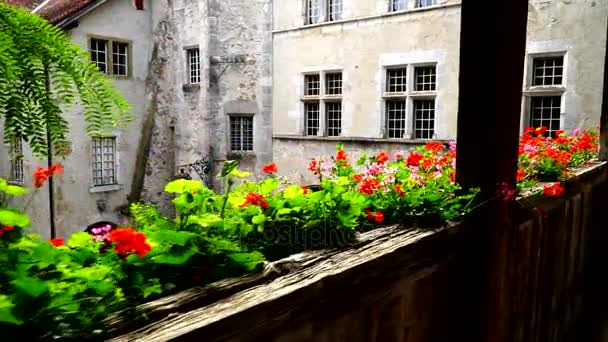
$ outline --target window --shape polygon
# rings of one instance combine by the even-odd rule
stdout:
[[[305,126],[306,135],[313,136],[317,136],[320,128],[320,117],[319,102],[304,103],[305,113]]]
[[[415,67],[415,85],[416,91],[434,91],[436,87],[436,66],[425,66],[423,67]]]
[[[196,84],[200,83],[200,52],[199,48],[193,48],[187,50],[188,65],[189,81],[190,84]]]
[[[414,109],[415,125],[414,130],[416,139],[432,139],[434,134],[435,100],[414,100]]]
[[[90,47],[91,61],[104,73],[120,77],[128,77],[130,74],[130,68],[131,64],[130,57],[130,45],[128,42],[99,38],[90,38]]]
[[[561,128],[561,115],[562,111],[561,104],[565,91],[564,80],[565,56],[563,55],[543,56],[530,56],[529,73],[527,80],[527,88],[525,92],[527,109],[527,116],[524,121],[529,125],[533,127],[537,127],[544,126],[548,128],[547,135],[552,135]]]
[[[542,86],[561,85],[563,78],[563,55],[558,57],[540,58],[534,58],[533,73],[533,79],[532,86]]]
[[[389,11],[393,12],[396,11],[405,10],[406,8],[406,0],[390,0],[390,4]]]
[[[315,24],[320,22],[321,20],[321,1],[323,0],[306,0],[306,24]]]
[[[93,186],[113,185],[117,184],[116,169],[116,137],[99,137],[93,138],[92,153]]]
[[[416,7],[424,7],[431,6],[435,5],[435,0],[417,0],[416,5]]]
[[[230,116],[230,133],[231,151],[253,151],[253,116]]]
[[[21,138],[15,140],[15,141],[10,147],[10,172],[9,181],[13,183],[24,184],[24,174],[23,151],[23,144]]]
[[[327,127],[327,136],[340,136],[341,132],[341,124],[342,106],[342,102],[329,102],[325,104],[326,109]]]
[[[113,74],[119,76],[128,76],[128,68],[127,64],[128,52],[128,44],[119,42],[112,42],[112,56]]]
[[[320,78],[319,74],[314,74],[316,75],[306,75],[305,78],[305,96],[318,96],[320,93]]]
[[[107,40],[91,39],[90,44],[91,60],[103,73],[107,73],[107,66],[108,62],[107,58],[108,42]]]
[[[405,92],[407,88],[407,68],[400,68],[396,69],[387,69],[387,93],[398,93]]]
[[[405,138],[406,130],[406,102],[403,100],[399,101],[391,100],[386,102],[386,112],[387,130],[387,134],[388,138]]]
[[[435,102],[437,86],[436,77],[436,65],[409,65],[397,67],[390,67],[386,69],[386,87],[384,93],[384,103],[385,137],[391,139],[433,139],[435,134]]]
[[[342,73],[330,73],[326,74],[326,95],[341,95],[342,93]]]
[[[342,4],[342,0],[327,0],[328,8],[327,12],[328,14],[328,21],[333,21],[340,20],[342,16],[343,5]]]

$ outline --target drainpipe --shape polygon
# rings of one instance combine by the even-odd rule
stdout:
[[[54,193],[53,178],[52,176],[48,178],[49,198],[49,207],[50,229],[50,234],[51,238],[56,238],[55,216],[54,205]],[[51,137],[47,122],[46,132],[47,136],[47,167],[50,169],[53,163],[52,148]],[[46,88],[47,96],[50,96],[51,89],[50,88],[50,77],[49,73],[48,64],[45,63],[45,83]]]

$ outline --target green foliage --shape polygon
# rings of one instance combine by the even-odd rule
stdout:
[[[123,98],[113,87],[109,79],[90,62],[88,55],[66,37],[61,29],[50,24],[43,19],[24,10],[0,3],[0,117],[4,122],[4,141],[9,143],[21,138],[31,146],[33,152],[38,156],[47,155],[47,128],[53,148],[58,151],[67,144],[68,123],[61,115],[79,100],[87,126],[85,131],[90,135],[106,135],[113,126],[125,124],[130,121],[129,106]]]

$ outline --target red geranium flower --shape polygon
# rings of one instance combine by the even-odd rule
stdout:
[[[366,209],[365,210],[366,215],[367,213],[368,220],[372,220],[373,219],[373,215],[370,209],[368,208]]]
[[[272,163],[265,165],[263,168],[263,172],[268,174],[272,174],[278,172],[278,168],[276,164],[277,163]]]
[[[420,162],[423,158],[423,155],[420,154],[416,152],[413,152],[408,156],[407,161],[407,165],[410,166],[419,166]]]
[[[246,195],[245,202],[238,207],[243,208],[249,205],[261,206],[263,209],[267,209],[269,206],[267,202],[265,200],[263,195],[258,194],[251,192]]]
[[[308,188],[304,186],[300,186],[300,187],[302,190],[304,195],[306,195],[310,192],[310,188],[309,190]]]
[[[551,185],[545,185],[544,188],[544,194],[547,196],[557,197],[561,196],[564,192],[565,191],[564,187],[562,187],[560,182],[556,182]]]
[[[383,212],[380,211],[376,212],[376,213],[374,218],[376,222],[381,223],[384,221],[384,216]]]
[[[380,181],[374,178],[370,178],[362,182],[360,186],[359,191],[360,193],[365,194],[371,195],[375,193],[375,190],[379,188],[381,184]]]
[[[342,149],[341,149],[337,151],[336,156],[336,161],[346,161],[348,157],[348,154]]]
[[[2,225],[2,227],[0,229],[0,235],[1,237],[3,233],[7,231],[11,231],[14,230],[14,226],[8,226]]]
[[[110,240],[115,246],[115,252],[123,258],[125,258],[132,254],[137,254],[141,259],[151,250],[151,246],[147,243],[145,234],[141,232],[137,232],[130,227],[116,229],[110,232]]]
[[[444,145],[438,142],[430,142],[425,145],[425,149],[433,154],[436,154],[440,152],[444,149]]]
[[[405,193],[402,188],[400,184],[396,184],[395,186],[395,190],[399,195],[400,197],[404,197],[405,195]]]
[[[518,169],[516,178],[517,180],[518,181],[519,181],[524,178],[526,173],[524,169]]]
[[[383,163],[388,161],[389,159],[389,157],[387,153],[385,152],[380,152],[376,157],[376,161],[380,163]]]
[[[60,174],[63,170],[62,166],[58,164],[53,165],[47,169],[40,167],[36,169],[33,175],[34,181],[34,187],[36,188],[40,188],[44,182],[48,180],[51,176]]]
[[[316,174],[320,173],[320,165],[319,161],[313,159],[309,164],[308,166],[308,170]]]
[[[64,239],[58,238],[54,238],[50,240],[50,243],[54,245],[56,247],[63,246],[64,244]]]
[[[363,181],[363,179],[361,175],[357,174],[356,174],[352,176],[353,180],[354,180],[359,183]]]

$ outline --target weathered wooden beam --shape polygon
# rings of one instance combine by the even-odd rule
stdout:
[[[599,158],[604,161],[608,160],[608,17],[607,19],[606,49],[604,64],[604,74],[602,102],[600,122],[600,131],[601,135],[600,142],[600,153]]]

